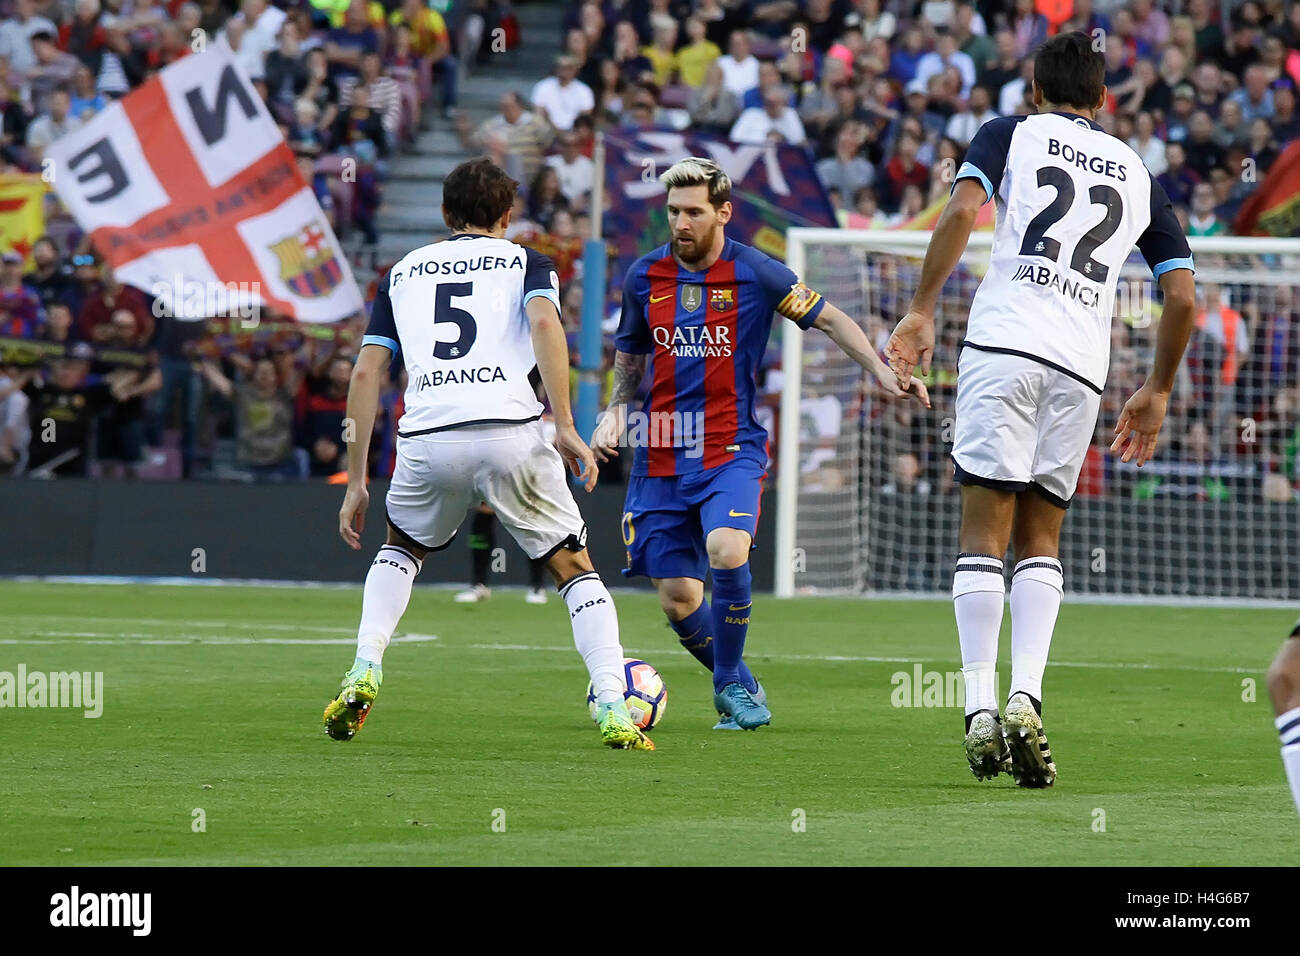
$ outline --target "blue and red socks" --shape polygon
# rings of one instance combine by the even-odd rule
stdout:
[[[713,635],[714,631],[712,611],[706,598],[691,614],[679,621],[668,620],[683,647],[712,673],[715,664]],[[757,683],[742,658],[739,666],[740,682],[752,693],[757,693]]]
[[[748,562],[736,568],[711,568],[713,583],[713,603],[712,612],[714,655],[713,681],[715,692],[734,682],[742,682],[752,693],[757,685],[742,680],[743,654],[752,605],[752,578]]]
[[[690,615],[678,621],[669,618],[669,623],[676,633],[681,644],[687,651],[709,670],[713,671],[714,659],[712,621],[710,608],[706,598]]]

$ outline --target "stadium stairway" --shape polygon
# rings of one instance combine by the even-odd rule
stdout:
[[[456,165],[473,155],[461,147],[452,121],[443,119],[434,102],[427,111],[432,120],[429,128],[421,132],[412,152],[397,153],[391,160],[378,221],[380,267],[393,263],[412,249],[447,234],[440,211],[443,181]],[[509,90],[518,90],[526,96],[534,83],[549,74],[560,45],[559,25],[563,15],[563,4],[552,2],[529,2],[514,7],[520,23],[522,42],[516,49],[494,56],[486,65],[471,65],[460,83],[458,108],[468,116],[473,127],[497,112],[500,96]],[[375,276],[367,261],[362,268],[353,267],[363,291]],[[359,237],[355,232],[344,244],[351,253]]]

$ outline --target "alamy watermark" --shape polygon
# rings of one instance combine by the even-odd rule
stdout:
[[[84,717],[91,719],[99,718],[103,711],[103,672],[28,672],[26,664],[19,664],[16,672],[0,671],[0,708],[73,708],[85,710]]]
[[[661,412],[627,411],[626,406],[622,406],[620,416],[624,424],[618,440],[618,445],[633,448],[664,448],[683,449],[685,458],[693,459],[702,457],[704,452],[705,412]]]
[[[964,708],[966,700],[965,678],[961,670],[949,671],[925,670],[921,663],[915,663],[911,672],[899,671],[891,675],[890,681],[892,688],[890,701],[892,707]],[[993,699],[1000,700],[998,674],[992,674]]]
[[[94,927],[109,927],[130,928],[134,936],[148,936],[151,931],[151,912],[152,894],[147,892],[100,893],[82,892],[79,886],[72,885],[69,892],[53,894],[50,899],[51,911],[49,919],[51,926],[63,928]]]
[[[189,279],[179,273],[172,276],[170,281],[156,280],[149,289],[154,299],[153,310],[155,318],[172,317],[190,320],[204,319],[215,316],[240,317],[244,328],[252,328],[259,325],[263,299],[260,282],[226,282]]]

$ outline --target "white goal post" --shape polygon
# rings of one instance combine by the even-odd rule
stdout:
[[[1158,289],[1141,257],[1132,255],[1122,270],[1112,325],[1111,365],[1095,437],[1062,539],[1062,560],[1071,597],[1140,601],[1300,601],[1300,239],[1218,237],[1190,239],[1197,270],[1198,324],[1179,374],[1156,459],[1140,471],[1103,454],[1119,409],[1148,371],[1160,312]],[[775,593],[779,598],[812,593],[940,595],[948,592],[956,550],[959,501],[950,463],[956,360],[971,300],[987,262],[993,233],[977,231],[939,299],[931,389],[934,408],[887,400],[825,336],[783,331],[776,478]],[[791,228],[787,233],[787,264],[803,281],[858,321],[880,349],[915,291],[930,232]]]

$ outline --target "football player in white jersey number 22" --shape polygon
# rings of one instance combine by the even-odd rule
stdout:
[[[1105,100],[1104,57],[1087,34],[1071,32],[1048,40],[1035,52],[1033,94],[1037,114],[993,119],[973,139],[931,240],[910,310],[895,329],[886,351],[901,382],[919,365],[928,372],[934,341],[934,312],[941,289],[962,256],[980,206],[996,199],[997,215],[990,265],[974,297],[959,358],[953,456],[956,480],[962,485],[962,515],[953,591],[966,694],[966,753],[978,779],[1010,771],[1021,787],[1050,787],[1057,773],[1042,725],[1042,679],[1064,588],[1059,549],[1060,529],[1097,422],[1100,397],[1108,368],[1111,319],[1120,270],[1136,244],[1159,284],[1164,302],[1152,371],[1121,411],[1111,451],[1142,466],[1154,453],[1171,389],[1194,317],[1194,268],[1188,245],[1165,194],[1133,150],[1095,124],[1096,113]],[[999,715],[994,680],[1005,591],[1003,559],[1010,542],[1016,561],[1010,584],[1012,685],[1005,710]]]
[[[381,281],[349,389],[347,413],[356,431],[348,445],[348,488],[339,516],[339,535],[357,550],[368,503],[365,470],[382,375],[399,352],[408,374],[404,413],[398,424],[397,461],[386,499],[387,536],[366,577],[355,661],[323,715],[326,733],[334,739],[350,740],[365,721],[380,687],[382,656],[405,609],[425,555],[449,546],[471,505],[486,502],[531,559],[544,559],[570,614],[575,644],[587,667],[597,699],[597,725],[604,743],[615,748],[653,750],[653,745],[634,724],[624,699],[623,654],[613,600],[588,557],[584,524],[569,487],[564,461],[591,492],[598,476],[592,452],[575,431],[570,407],[568,352],[559,310],[559,281],[551,260],[504,238],[518,184],[487,159],[460,164],[444,181],[443,217],[454,235],[406,254]],[[531,375],[536,369],[550,399],[556,434],[554,445],[545,437]]]

